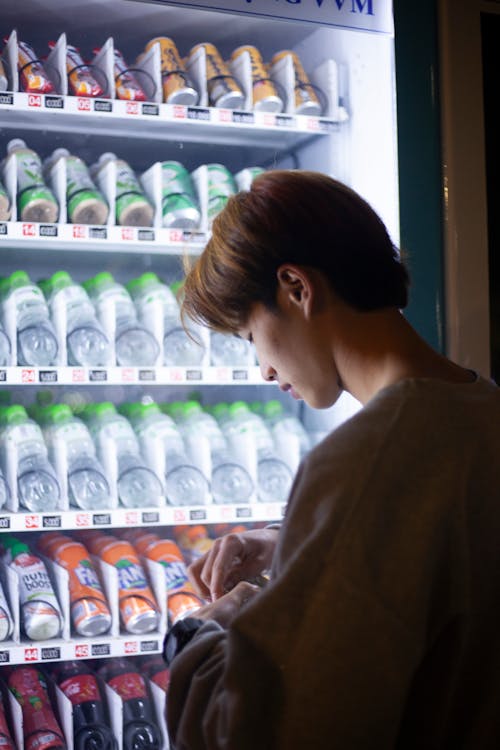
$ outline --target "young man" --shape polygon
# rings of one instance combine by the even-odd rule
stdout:
[[[167,715],[173,746],[189,750],[254,750],[432,748],[489,749],[500,745],[500,391],[494,384],[442,357],[423,341],[400,313],[407,300],[408,275],[378,216],[354,191],[322,174],[299,171],[274,171],[257,178],[250,191],[233,196],[214,224],[212,239],[185,282],[184,312],[215,329],[238,334],[254,342],[264,378],[277,381],[281,389],[317,408],[330,407],[344,388],[365,406],[307,455],[295,478],[282,528],[254,531],[221,540],[191,571],[198,589],[213,602],[176,626],[166,637],[165,654],[172,663]],[[269,566],[273,567],[269,585],[261,591],[244,580]]]

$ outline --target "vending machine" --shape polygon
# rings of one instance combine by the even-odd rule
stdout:
[[[4,40],[0,62],[0,309],[0,471],[0,687],[4,712],[0,714],[0,731],[21,749],[29,746],[38,729],[29,708],[35,698],[43,708],[51,747],[73,746],[90,738],[126,750],[141,736],[146,746],[168,747],[164,710],[168,676],[158,657],[167,625],[199,606],[185,578],[185,565],[208,549],[214,537],[232,528],[280,521],[292,479],[303,454],[321,437],[360,407],[347,395],[323,414],[289,402],[275,385],[264,382],[250,345],[197,328],[189,338],[180,325],[177,301],[187,263],[203,251],[214,217],[234,191],[247,189],[258,173],[276,168],[321,170],[353,187],[380,213],[396,246],[402,244],[415,280],[408,316],[429,342],[442,349],[441,191],[436,112],[428,75],[436,60],[434,3],[419,3],[419,10],[393,13],[391,0],[157,0],[95,0],[77,5],[71,0],[5,2],[0,21]],[[267,437],[259,448],[249,425],[256,420]]]

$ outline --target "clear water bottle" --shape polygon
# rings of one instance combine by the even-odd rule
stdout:
[[[265,422],[269,426],[278,453],[287,463],[294,472],[303,457],[308,453],[312,446],[310,438],[300,420],[293,414],[285,410],[281,402],[277,400],[270,400],[262,406],[262,411]]]
[[[98,317],[105,330],[114,329],[116,358],[119,365],[126,366],[150,366],[155,364],[159,352],[159,348],[155,337],[142,325],[138,321],[134,304],[125,286],[116,282],[111,273],[103,271],[87,281],[83,285],[95,305]]]
[[[5,506],[10,496],[10,492],[9,487],[4,475],[2,468],[0,466],[0,508]]]
[[[10,364],[11,344],[8,336],[0,322],[0,366],[5,366]]]
[[[247,367],[255,364],[255,359],[254,350],[251,344],[247,341],[234,335],[212,331],[210,334],[210,361],[213,366],[238,366]]]
[[[49,457],[54,466],[60,466],[67,476],[69,499],[72,505],[85,510],[96,510],[110,507],[110,489],[103,467],[97,459],[95,446],[87,426],[78,418],[74,416],[69,406],[62,404],[47,407],[44,422],[44,433],[49,452]]]
[[[3,303],[4,315],[10,314],[14,315],[17,334],[17,352],[18,364],[33,366],[47,366],[55,363],[58,347],[57,341],[54,329],[50,319],[48,307],[41,289],[36,285],[32,283],[27,273],[23,271],[16,271],[9,277],[0,280],[0,297]],[[7,314],[7,309],[12,305],[11,311]]]
[[[255,450],[257,463],[257,489],[258,499],[263,502],[286,502],[292,483],[293,475],[291,469],[276,453],[271,433],[265,423],[257,414],[253,413],[245,402],[239,401],[230,405],[227,410],[215,412],[219,419],[221,427],[231,446],[240,453]]]
[[[82,415],[88,425],[96,446],[98,457],[105,468],[108,478],[116,477],[116,490],[121,503],[126,507],[132,508],[158,506],[162,499],[162,486],[158,477],[147,465],[141,454],[137,437],[129,421],[117,411],[112,403],[105,402],[88,406],[83,410]]]
[[[184,329],[180,317],[179,305],[173,292],[166,284],[162,283],[156,274],[148,272],[129,282],[127,288],[135,303],[140,322],[150,331],[155,334],[160,330],[163,337],[163,357],[165,365],[174,366],[199,366],[202,362],[205,349],[199,338],[193,330],[191,338]]]
[[[108,339],[96,317],[94,307],[85,289],[80,285],[74,282],[69,274],[64,271],[58,271],[47,280],[40,281],[39,284],[48,302],[53,322],[56,326],[61,323],[60,317],[64,317],[66,335],[68,364],[72,365],[93,367],[109,364],[110,360],[110,347]]]
[[[175,423],[168,415],[163,413],[157,403],[125,405],[125,410],[138,437],[142,453],[147,459],[148,465],[154,470],[156,475],[164,478],[165,494],[169,503],[176,506],[203,505],[210,501],[209,486],[206,478],[187,456],[183,439]]]
[[[212,496],[215,503],[247,503],[251,498],[254,488],[252,478],[246,469],[231,452],[226,439],[215,418],[204,410],[196,400],[191,400],[182,405],[178,420],[179,428],[187,444],[193,452],[199,451],[201,462],[206,464],[207,472],[210,476]]]
[[[3,467],[5,471],[8,460],[14,460],[16,465],[18,498],[21,505],[32,512],[53,511],[59,507],[60,487],[54,470],[48,459],[48,453],[41,429],[28,415],[24,407],[19,405],[14,405],[3,409],[0,415],[2,458]]]

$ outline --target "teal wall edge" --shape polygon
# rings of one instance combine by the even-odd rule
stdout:
[[[411,277],[410,302],[405,312],[409,321],[432,346],[441,352],[445,350],[444,330],[445,326],[444,313],[442,170],[440,128],[437,15],[436,0],[394,0],[396,89],[397,99],[400,218],[400,234],[401,246],[409,267]]]

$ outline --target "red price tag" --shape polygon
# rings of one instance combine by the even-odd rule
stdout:
[[[88,644],[77,644],[79,645],[75,645],[75,658],[87,658],[90,654],[90,649]]]
[[[21,379],[22,383],[34,383],[35,381],[35,370],[30,368],[31,369],[23,368],[21,372]]]
[[[76,516],[76,525],[79,527],[90,526],[90,515],[85,513],[78,513]]]
[[[80,368],[74,368],[72,372],[72,382],[84,382],[85,378],[85,373],[84,369]]]
[[[42,99],[41,95],[37,94],[29,94],[28,97],[28,106],[38,108],[42,106]]]
[[[182,382],[184,378],[183,377],[184,373],[183,370],[176,368],[170,368],[169,371],[169,376],[172,381],[177,382]]]
[[[135,115],[139,114],[139,104],[136,102],[127,102],[126,107],[126,113],[131,115]]]
[[[122,368],[121,371],[122,378],[122,382],[133,382],[135,379],[135,372],[133,368]]]
[[[40,516],[36,515],[26,515],[25,518],[25,528],[28,529],[36,529],[40,527]]]
[[[183,241],[183,231],[180,229],[170,229],[169,232],[169,240],[172,242],[179,242]]]
[[[25,648],[24,651],[24,660],[27,662],[37,661],[39,657],[38,652],[38,648]]]
[[[134,229],[127,227],[121,229],[121,236],[122,240],[134,241]]]
[[[185,523],[187,519],[186,512],[181,510],[174,510],[173,514],[174,522],[180,524]]]
[[[307,123],[307,129],[311,131],[318,131],[320,128],[319,124],[319,120],[316,118],[308,118]]]
[[[225,109],[219,109],[218,111],[219,117],[219,121],[222,122],[231,122],[232,118],[232,114],[231,110]]]
[[[23,223],[22,228],[22,232],[23,236],[31,237],[35,237],[36,235],[36,229],[35,224],[31,223]]]
[[[124,647],[124,653],[128,655],[133,654],[138,652],[138,643],[136,642],[125,642]]]
[[[80,96],[77,100],[77,109],[80,111],[91,111],[91,103],[90,99],[86,98],[80,98]]]
[[[81,239],[85,239],[87,235],[87,230],[85,226],[81,225],[74,225],[72,229],[73,233],[73,238]]]
[[[187,110],[185,106],[181,105],[174,105],[173,108],[173,114],[174,118],[179,119],[186,119],[187,115]]]
[[[138,513],[134,512],[127,512],[125,516],[125,523],[128,525],[137,525],[139,521],[139,517]]]
[[[275,126],[276,122],[275,115],[271,113],[265,113],[264,116],[264,125],[267,126],[271,126],[269,127]]]

